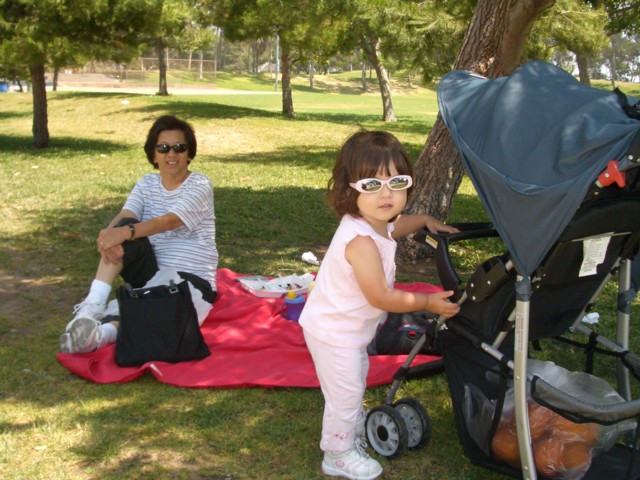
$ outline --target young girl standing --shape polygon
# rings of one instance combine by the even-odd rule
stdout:
[[[451,291],[434,294],[411,293],[394,288],[396,239],[426,226],[430,231],[456,232],[429,215],[400,215],[406,204],[409,190],[412,185],[412,167],[407,152],[393,135],[379,131],[361,131],[348,138],[339,153],[329,185],[329,199],[341,221],[321,265],[315,282],[299,321],[304,331],[305,340],[313,359],[325,401],[320,447],[324,452],[322,470],[324,474],[352,479],[374,479],[382,473],[381,465],[365,453],[363,400],[369,364],[366,348],[373,338],[380,320],[386,312],[405,312],[427,310],[449,318],[458,312],[459,306],[448,301]]]

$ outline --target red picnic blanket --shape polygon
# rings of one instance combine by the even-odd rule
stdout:
[[[209,388],[285,387],[319,387],[313,363],[305,343],[301,327],[297,323],[285,319],[282,313],[284,300],[280,298],[259,298],[246,291],[235,278],[243,276],[228,269],[219,269],[217,275],[218,298],[213,309],[200,328],[212,354],[200,360],[177,363],[150,362],[138,367],[119,367],[114,360],[115,343],[92,352],[81,354],[58,354],[57,359],[67,370],[83,378],[98,383],[123,383],[133,381],[149,371],[159,382],[180,387]],[[406,359],[406,355],[370,356],[370,368],[367,382],[369,386],[391,383],[394,374]],[[422,283],[395,285],[405,290],[428,293],[442,291],[440,287]],[[414,360],[413,365],[425,364],[441,357],[419,355]]]

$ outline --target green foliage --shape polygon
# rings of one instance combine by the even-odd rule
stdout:
[[[5,56],[3,60],[15,62],[16,69],[30,64],[43,65],[70,66],[94,59],[108,58],[120,61],[131,58],[138,53],[139,39],[146,32],[154,30],[161,0],[121,0],[116,2],[105,0],[1,0],[0,7],[3,11],[3,27],[0,31],[0,40],[4,41],[3,50],[11,50],[13,55],[9,59]]]
[[[543,13],[539,21],[535,23],[531,34],[529,38],[523,60],[550,60],[556,51],[563,52],[568,51],[594,59],[600,51],[607,47],[608,39],[604,31],[607,19],[604,10],[590,7],[581,0],[557,0],[554,6]]]
[[[640,17],[640,1],[636,0],[585,0],[589,3],[595,6],[602,7],[606,10],[609,21],[608,22],[607,32],[610,34],[623,33],[629,34],[640,33],[640,27],[638,20]]]

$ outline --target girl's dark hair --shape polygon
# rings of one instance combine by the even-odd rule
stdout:
[[[197,143],[194,129],[190,124],[171,115],[166,115],[158,118],[151,127],[148,133],[144,148],[148,160],[157,170],[158,166],[154,162],[155,148],[158,138],[161,132],[171,130],[178,130],[184,133],[185,141],[188,145],[188,157],[191,161],[195,158],[197,150]]]
[[[338,215],[342,216],[348,214],[358,217],[360,216],[357,200],[360,193],[348,184],[361,179],[375,177],[381,170],[384,175],[390,175],[391,165],[395,166],[398,175],[413,175],[413,169],[411,161],[405,149],[394,135],[383,131],[366,131],[362,130],[352,135],[346,140],[338,154],[336,163],[333,169],[333,173],[328,185],[328,201]]]

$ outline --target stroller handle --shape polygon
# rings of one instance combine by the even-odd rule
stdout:
[[[445,290],[452,290],[454,293],[450,300],[457,303],[462,294],[462,281],[456,272],[449,251],[449,245],[454,242],[473,239],[495,237],[499,236],[492,223],[486,222],[472,222],[468,223],[450,224],[450,226],[457,228],[460,232],[450,233],[431,233],[428,229],[423,228],[416,233],[413,238],[416,242],[425,244],[434,250],[435,260],[439,277],[442,284]]]

